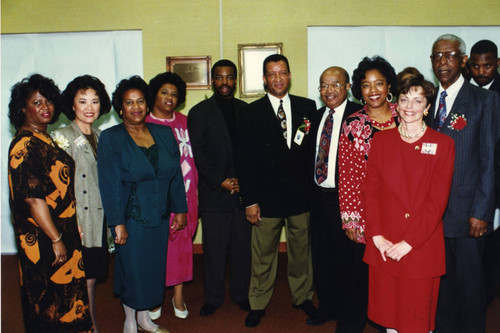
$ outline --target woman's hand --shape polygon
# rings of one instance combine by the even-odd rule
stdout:
[[[405,241],[403,240],[391,246],[386,252],[387,256],[392,259],[398,262],[407,254],[412,250],[412,246],[411,246]]]
[[[53,261],[52,266],[61,265],[67,260],[67,251],[61,239],[53,243],[52,246],[54,252],[55,258],[54,263]]]
[[[178,213],[180,214],[175,214],[174,217],[171,227],[172,231],[174,231],[181,230],[185,228],[187,224],[187,217],[186,213]]]
[[[359,243],[358,239],[362,237],[363,235],[361,228],[357,227],[353,227],[355,228],[347,228],[346,230],[346,234],[349,239],[354,242]]]
[[[385,238],[385,237],[381,235],[377,235],[377,236],[372,237],[373,242],[375,246],[380,252],[383,260],[387,262],[385,254],[387,250],[393,246],[393,243],[386,239]]]
[[[128,238],[128,233],[126,228],[125,225],[116,225],[115,228],[116,237],[115,238],[115,244],[120,245],[124,245],[126,242]]]

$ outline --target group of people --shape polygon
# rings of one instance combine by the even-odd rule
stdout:
[[[174,287],[172,303],[176,317],[185,319],[189,313],[183,297],[183,283],[193,278],[193,239],[199,216],[203,222],[204,302],[199,315],[210,316],[224,303],[226,264],[230,264],[230,299],[248,313],[244,326],[258,327],[274,292],[281,230],[286,227],[287,273],[294,308],[307,313],[307,325],[316,326],[336,319],[336,333],[363,332],[368,318],[388,332],[485,332],[486,305],[498,281],[499,255],[482,255],[498,248],[498,232],[492,232],[495,202],[495,169],[500,169],[499,124],[500,120],[499,61],[496,46],[488,40],[475,43],[468,62],[464,42],[455,35],[442,35],[432,44],[431,63],[440,87],[436,87],[412,67],[398,74],[382,56],[364,57],[351,77],[342,67],[329,67],[320,76],[319,91],[324,106],[317,111],[313,100],[289,94],[291,71],[287,57],[275,53],[263,62],[263,81],[267,94],[250,105],[234,97],[238,69],[226,58],[215,63],[211,69],[213,96],[195,105],[186,116],[176,111],[186,98],[186,84],[174,73],[160,73],[148,83],[136,76],[120,81],[110,100],[101,81],[87,74],[71,81],[61,95],[53,81],[36,73],[13,86],[8,116],[17,131],[9,149],[10,201],[21,267],[21,287],[25,326],[28,332],[99,332],[95,317],[95,284],[107,271],[108,231],[115,243],[114,292],[119,295],[125,312],[124,332],[168,332],[152,321],[160,317],[165,285]],[[91,125],[111,109],[111,104],[123,122],[101,132]],[[55,123],[62,111],[72,123],[48,135],[47,125]],[[467,67],[472,78],[467,82],[461,72]],[[347,100],[349,89],[360,104]],[[316,289],[318,308],[311,302]]]

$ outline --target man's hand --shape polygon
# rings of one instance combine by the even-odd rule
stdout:
[[[469,218],[469,223],[470,227],[469,234],[472,237],[477,237],[475,238],[482,237],[487,231],[488,223],[485,221],[472,217]]]
[[[231,192],[231,194],[233,194],[239,192],[240,190],[239,186],[239,182],[237,178],[227,178],[221,183],[221,187]]]
[[[258,226],[259,225],[259,221],[261,221],[260,210],[260,208],[258,204],[254,204],[254,205],[247,207],[245,211],[246,217],[249,222],[253,224]]]

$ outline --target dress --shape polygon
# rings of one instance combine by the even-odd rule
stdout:
[[[182,230],[170,233],[168,244],[167,260],[166,281],[166,286],[173,286],[193,279],[193,245],[192,240],[197,229],[198,217],[198,199],[197,195],[198,179],[198,172],[195,166],[192,149],[187,127],[187,117],[180,113],[174,111],[172,119],[161,119],[151,115],[147,115],[146,122],[167,126],[171,128],[178,144],[181,155],[180,162],[184,181],[188,207],[187,220],[187,227]],[[174,215],[172,214],[170,220],[172,224]]]
[[[77,221],[79,226],[82,230],[82,254],[85,267],[86,278],[89,279],[104,277],[107,273],[107,250],[106,237],[107,235],[104,220],[104,215],[98,185],[97,162],[97,143],[100,135],[100,131],[96,129],[92,129],[92,134],[88,136],[82,133],[75,121],[72,121],[69,126],[54,131],[51,135],[58,146],[66,151],[75,160],[75,186]]]
[[[366,174],[366,165],[370,151],[372,139],[374,134],[379,131],[374,125],[380,128],[389,127],[395,122],[398,124],[398,116],[396,110],[396,104],[389,103],[392,114],[392,119],[383,124],[377,123],[369,118],[366,104],[360,111],[356,112],[346,119],[343,125],[339,143],[338,163],[339,171],[339,199],[341,216],[343,224],[343,229],[359,227],[363,233],[365,227],[365,221],[360,195],[360,186]],[[357,240],[362,243],[366,243],[363,235]]]
[[[122,302],[128,306],[139,311],[149,309],[163,302],[165,283],[166,260],[169,229],[168,220],[171,212],[184,214],[187,210],[186,199],[181,169],[179,163],[179,152],[177,144],[170,128],[153,124],[146,124],[155,142],[150,148],[138,147],[122,123],[107,129],[101,133],[98,149],[98,170],[100,191],[107,222],[114,235],[116,225],[125,225],[128,233],[128,239],[124,245],[116,245],[114,292],[120,296]]]
[[[445,273],[445,256],[442,218],[447,204],[453,171],[455,149],[453,139],[428,128],[423,136],[414,143],[408,143],[402,140],[397,129],[377,133],[374,138],[365,180],[361,186],[363,206],[365,210],[367,243],[364,260],[370,267],[370,281],[368,315],[374,321],[386,327],[394,328],[404,332],[426,332],[433,330],[439,285],[439,277]],[[373,243],[372,236],[382,235],[394,244],[405,240],[413,249],[398,262],[388,258],[385,262]],[[415,293],[419,288],[424,289],[420,292]],[[401,297],[401,295],[411,295],[411,297]],[[413,309],[405,312],[400,309]]]
[[[79,238],[76,221],[74,187],[74,161],[69,155],[59,148],[46,136],[24,130],[19,130],[12,141],[9,150],[9,168],[10,206],[14,221],[14,228],[20,263],[21,293],[25,326],[27,332],[90,332],[92,327],[88,305],[88,299]],[[32,218],[29,207],[25,202],[25,198],[40,198],[46,201],[54,224],[62,235],[62,239],[67,251],[67,261],[62,265],[51,266],[54,260],[53,243]]]

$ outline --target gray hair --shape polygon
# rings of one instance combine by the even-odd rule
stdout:
[[[451,34],[446,34],[439,36],[435,41],[433,45],[433,46],[438,42],[443,40],[447,41],[451,41],[458,42],[459,46],[458,49],[461,55],[464,55],[466,52],[466,45],[464,41],[459,37],[455,35]]]

